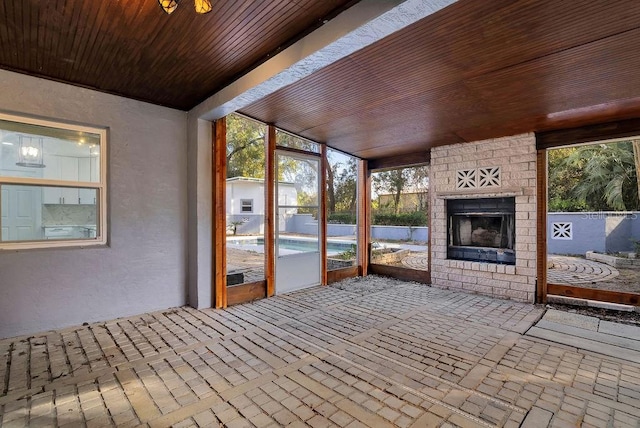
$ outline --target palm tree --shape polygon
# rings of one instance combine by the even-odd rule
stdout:
[[[588,208],[594,210],[640,210],[640,204],[638,198],[638,180],[633,145],[631,141],[589,145],[579,147],[565,159],[565,167],[579,168],[583,171],[580,181],[570,190],[570,196],[585,201]]]

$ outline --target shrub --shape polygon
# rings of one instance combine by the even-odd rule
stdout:
[[[355,213],[349,212],[335,212],[333,213],[329,213],[327,218],[327,222],[331,224],[356,224],[356,217]]]
[[[383,213],[377,213],[373,215],[372,224],[377,225],[402,226],[427,226],[427,213],[421,211],[395,214]]]

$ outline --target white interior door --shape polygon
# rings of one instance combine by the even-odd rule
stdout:
[[[25,241],[38,239],[42,239],[42,233],[40,225],[40,211],[41,207],[40,203],[41,189],[36,187],[13,185],[3,185],[1,189],[0,198],[0,213],[1,235],[0,239],[3,241]]]
[[[319,285],[321,280],[320,237],[320,229],[318,220],[319,208],[320,182],[319,177],[320,157],[282,151],[276,151],[276,176],[278,180],[276,184],[276,251],[275,288],[277,294]]]

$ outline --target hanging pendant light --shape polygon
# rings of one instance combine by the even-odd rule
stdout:
[[[177,8],[179,0],[158,0],[158,2],[162,9],[168,14],[170,14]]]
[[[196,13],[201,14],[205,14],[211,12],[212,8],[211,0],[194,0],[194,6]],[[171,14],[177,7],[180,1],[181,0],[158,0],[158,2],[161,7],[167,14]]]
[[[18,160],[16,163],[17,166],[36,168],[44,168],[45,166],[43,160],[43,138],[39,138],[20,135],[19,137]]]
[[[198,14],[204,14],[209,13],[212,9],[212,5],[210,0],[194,0],[194,4],[195,10]]]

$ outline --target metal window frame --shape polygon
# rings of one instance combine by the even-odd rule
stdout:
[[[240,213],[253,213],[253,199],[241,199],[240,202]],[[248,207],[251,210],[247,211],[244,209]],[[249,205],[248,205],[244,203],[249,202]]]

